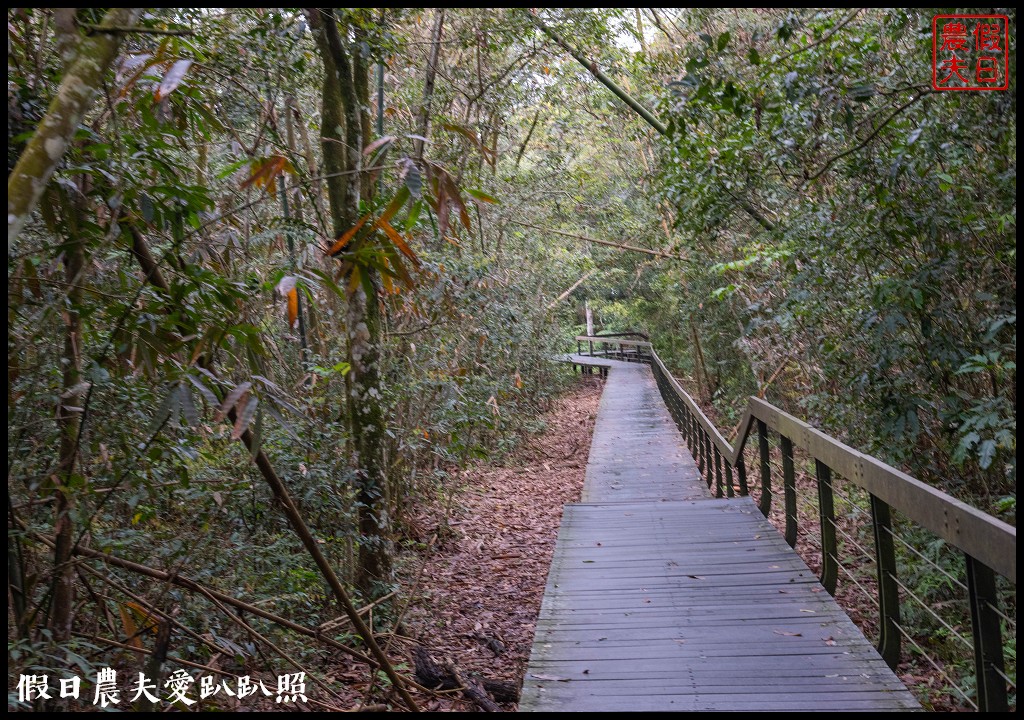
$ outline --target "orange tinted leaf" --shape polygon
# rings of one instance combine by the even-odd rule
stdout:
[[[264,187],[272,194],[276,194],[276,177],[284,171],[295,172],[285,156],[274,155],[269,158],[253,163],[254,170],[251,176],[240,184],[241,189],[245,189],[251,186]]]
[[[161,83],[155,93],[154,99],[158,102],[165,98],[179,86],[183,80],[186,73],[193,63],[193,60],[183,59],[175,62],[166,73]]]
[[[338,238],[332,246],[328,249],[327,254],[331,256],[337,255],[351,240],[354,236],[365,223],[369,217],[369,214],[359,219],[355,225]]]
[[[379,219],[378,224],[398,250],[412,261],[415,265],[419,265],[418,258],[408,245],[405,240],[395,228],[385,221]]]
[[[119,603],[118,607],[125,633],[129,644],[135,648],[142,649],[143,646],[141,640],[138,636],[139,632],[131,614],[125,606]]]
[[[287,304],[288,322],[290,328],[295,328],[297,323],[298,313],[298,297],[296,288],[293,288],[287,292]]]

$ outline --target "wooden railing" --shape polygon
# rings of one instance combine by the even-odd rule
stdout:
[[[600,335],[590,336],[583,335],[575,337],[578,353],[596,357],[602,357],[624,361],[641,362],[650,362],[652,355],[652,344],[647,341],[630,339],[616,335]],[[584,354],[584,342],[587,346],[587,352]],[[635,335],[633,332],[627,335]]]
[[[840,573],[835,505],[835,474],[866,492],[873,537],[880,627],[878,651],[891,667],[897,667],[903,638],[921,648],[901,622],[900,591],[913,595],[897,576],[896,543],[907,544],[893,532],[892,510],[961,551],[966,561],[965,587],[971,616],[978,710],[986,711],[1008,710],[1008,686],[1016,690],[1015,680],[1005,673],[1001,621],[1012,622],[999,608],[996,574],[1016,584],[1016,529],[952,497],[871,456],[861,453],[759,398],[752,397],[741,420],[735,444],[730,444],[673,376],[649,343],[590,336],[576,337],[580,354],[584,342],[594,357],[625,358],[650,362],[658,387],[708,485],[718,497],[750,494],[743,452],[749,438],[756,436],[760,491],[759,510],[768,517],[774,496],[768,431],[778,434],[782,458],[782,492],[785,511],[785,538],[791,546],[796,546],[798,529],[797,494],[794,448],[802,448],[814,463],[821,539],[821,584],[834,595]],[[618,348],[594,348],[593,343],[617,343]]]

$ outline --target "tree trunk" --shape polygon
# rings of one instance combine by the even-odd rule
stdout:
[[[85,38],[79,43],[77,55],[65,74],[59,88],[38,128],[22,153],[8,179],[8,244],[9,250],[38,203],[75,132],[99,91],[104,74],[117,55],[121,34],[104,32],[100,30]],[[100,27],[120,27],[133,25],[140,15],[141,8],[115,8],[108,11]]]
[[[357,587],[368,597],[384,594],[392,579],[386,475],[384,459],[385,423],[380,386],[380,359],[381,329],[380,306],[375,293],[379,278],[376,271],[366,265],[351,270],[361,274],[361,281],[350,288],[346,313],[350,367],[347,374],[348,410],[358,483],[358,504],[360,539]],[[333,11],[328,9],[309,9],[308,13],[325,66],[323,99],[324,157],[335,237],[355,225],[358,212],[361,184],[362,115],[359,98],[368,96],[368,75],[365,64],[351,62],[342,41]],[[341,142],[341,121],[344,121],[344,142]]]
[[[434,86],[445,12],[445,8],[436,8],[434,25],[432,31],[430,53],[426,71],[423,98],[418,115],[416,133],[425,139],[429,130],[429,115]],[[418,159],[422,159],[424,148],[423,140],[414,139],[414,156]]]
[[[58,402],[57,419],[60,430],[58,485],[56,489],[53,597],[49,619],[49,626],[55,641],[64,642],[70,637],[74,595],[72,555],[74,540],[74,527],[71,517],[73,502],[71,490],[78,451],[83,397],[81,364],[82,344],[80,309],[83,296],[83,277],[86,267],[86,251],[84,238],[77,228],[78,209],[70,206],[67,210],[68,238],[64,248],[65,281],[69,287],[65,313],[65,333],[63,359],[63,392]]]

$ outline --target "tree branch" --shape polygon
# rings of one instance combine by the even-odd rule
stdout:
[[[640,103],[631,96],[598,68],[595,62],[588,59],[577,51],[563,38],[539,19],[531,12],[527,11],[527,15],[532,23],[552,39],[581,64],[596,78],[661,134],[667,136],[668,128]],[[768,220],[748,201],[734,196],[741,208],[745,211],[767,230],[773,232],[776,228],[775,224]]]
[[[642,253],[663,258],[679,260],[684,260],[685,258],[665,252],[618,243],[565,232],[513,220],[510,220],[511,223],[561,235],[575,239],[617,248],[623,250]]]
[[[892,112],[881,124],[861,142],[854,146],[828,160],[820,170],[808,178],[804,184],[805,187],[814,181],[828,170],[837,161],[854,153],[863,148],[875,138],[880,132],[884,128],[896,117],[905,110],[923,97],[932,93],[935,91],[929,89],[924,91],[912,98]]]
[[[580,53],[556,32],[544,23],[531,12],[527,10],[527,15],[532,23],[560,46],[582,65],[595,77],[662,135],[667,134],[667,127],[646,108],[626,92],[616,83],[598,68],[595,61],[590,60]]]
[[[547,306],[546,310],[551,310],[559,303],[566,298],[586,280],[596,273],[597,269],[591,269],[581,277]]]
[[[94,33],[144,34],[175,36],[183,36],[192,35],[194,31],[187,29],[163,29],[135,26],[98,25],[87,23],[78,23],[80,27],[86,29],[90,35]]]
[[[818,40],[780,57],[776,62],[785,60],[825,42],[856,17],[865,8],[856,8],[848,16],[835,26]]]
[[[423,95],[417,119],[416,131],[419,136],[425,138],[429,128],[429,112],[433,94],[445,12],[445,8],[435,8],[435,20],[431,35],[431,46],[427,65]],[[422,160],[424,148],[424,140],[414,139],[413,154],[416,159]]]

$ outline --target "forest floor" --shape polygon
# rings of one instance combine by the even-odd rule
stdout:
[[[414,600],[404,619],[406,634],[416,637],[440,665],[449,660],[467,675],[508,682],[518,690],[525,672],[564,504],[579,501],[602,387],[596,377],[583,377],[565,394],[554,400],[552,409],[543,416],[544,430],[524,443],[499,464],[479,463],[460,471],[459,490],[450,504],[437,503],[417,520],[431,543],[414,563],[409,589]],[[424,701],[423,710],[474,710],[478,709],[454,694],[449,698],[434,698]],[[502,707],[511,710],[516,706],[510,702]]]

